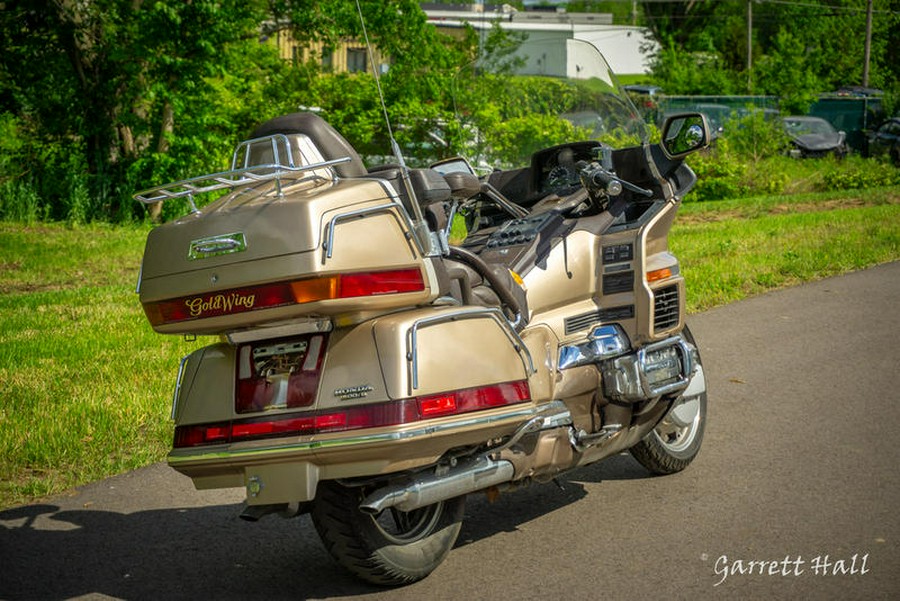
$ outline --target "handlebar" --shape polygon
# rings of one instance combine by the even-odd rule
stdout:
[[[640,194],[647,197],[652,197],[653,193],[651,190],[640,187],[620,179],[610,170],[606,169],[597,163],[592,163],[583,169],[582,174],[582,181],[584,186],[591,191],[603,192],[609,196],[617,196],[621,194],[624,189]]]

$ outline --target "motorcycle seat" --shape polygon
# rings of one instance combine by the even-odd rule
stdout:
[[[444,258],[443,262],[450,281],[450,295],[460,301],[460,304],[502,308],[506,310],[507,317],[514,319],[519,316],[518,327],[524,327],[529,318],[526,291],[505,265],[486,263],[476,255],[462,248],[451,246],[449,256]]]

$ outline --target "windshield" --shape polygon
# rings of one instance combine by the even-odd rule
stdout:
[[[792,119],[785,121],[786,129],[790,135],[833,134],[834,130],[828,122],[821,120]]]
[[[554,39],[523,42],[516,51],[516,60],[499,70],[482,61],[460,71],[454,80],[457,121],[465,126],[471,136],[468,149],[472,163],[485,167],[505,169],[526,166],[534,152],[560,144],[582,141],[597,141],[614,148],[639,145],[647,141],[647,128],[601,54],[592,44],[578,40]]]

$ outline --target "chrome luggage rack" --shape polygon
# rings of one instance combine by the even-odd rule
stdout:
[[[133,198],[145,204],[152,204],[169,199],[187,197],[192,213],[200,213],[194,200],[195,195],[226,189],[232,190],[246,185],[275,180],[278,195],[282,196],[281,179],[299,180],[306,173],[330,167],[334,165],[350,162],[351,158],[347,157],[301,165],[295,163],[289,139],[285,134],[275,134],[241,142],[234,151],[230,170],[195,177],[143,190],[134,194]],[[270,144],[274,159],[273,163],[249,165],[252,146]],[[243,156],[242,167],[238,167],[238,158]],[[322,177],[314,173],[313,177]]]

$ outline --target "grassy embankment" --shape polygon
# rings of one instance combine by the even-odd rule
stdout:
[[[202,343],[153,334],[141,311],[134,290],[146,227],[24,225],[0,223],[0,509],[163,459],[170,442],[169,402],[178,359]],[[673,250],[680,257],[688,284],[688,310],[698,311],[773,289],[900,259],[900,187],[863,191],[686,204],[669,240]]]

